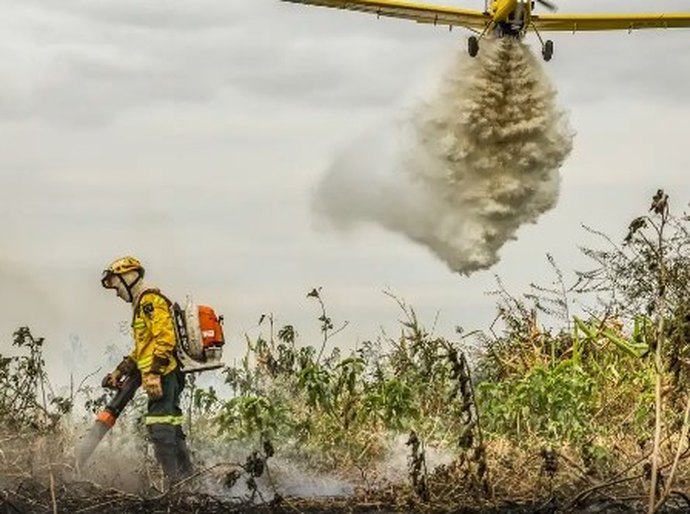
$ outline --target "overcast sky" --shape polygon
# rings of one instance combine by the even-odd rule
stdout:
[[[453,273],[425,248],[373,225],[345,234],[325,229],[311,213],[311,196],[321,175],[352,142],[400,119],[435,82],[453,57],[465,49],[467,33],[366,15],[259,0],[0,0],[0,229],[4,243],[0,255],[0,352],[7,350],[13,329],[26,323],[51,341],[51,361],[63,362],[71,333],[97,354],[118,337],[118,322],[128,318],[126,306],[99,286],[100,270],[117,255],[134,254],[146,263],[150,279],[178,299],[191,291],[197,300],[211,303],[225,314],[236,356],[243,333],[257,334],[256,321],[262,312],[274,312],[280,323],[292,323],[307,337],[317,331],[318,306],[305,295],[313,286],[323,286],[323,296],[336,323],[347,320],[351,325],[333,341],[346,346],[377,335],[379,324],[391,330],[400,314],[394,302],[381,292],[388,288],[414,306],[429,326],[439,311],[437,332],[452,337],[454,325],[484,329],[495,313],[487,295],[497,273],[516,294],[527,289],[530,282],[548,280],[545,253],[552,253],[566,272],[583,264],[576,246],[592,241],[579,226],[584,223],[621,238],[630,219],[645,209],[656,187],[666,187],[675,206],[686,205],[690,196],[688,135],[690,131],[690,30],[554,35],[555,59],[545,66],[577,133],[572,154],[563,166],[559,204],[503,248],[499,265],[466,278]],[[630,1],[563,0],[560,11],[690,10],[688,0]],[[482,3],[472,0],[464,6],[482,8]]]

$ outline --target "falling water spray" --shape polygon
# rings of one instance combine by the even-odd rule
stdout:
[[[556,92],[527,46],[511,38],[485,41],[478,57],[472,60],[464,52],[455,59],[433,96],[421,102],[412,112],[410,119],[387,144],[384,152],[380,143],[374,151],[361,141],[349,149],[325,174],[316,191],[314,209],[334,226],[345,229],[362,222],[373,222],[424,245],[456,272],[466,274],[493,266],[499,259],[498,252],[508,240],[515,239],[518,228],[525,223],[535,223],[539,216],[556,205],[560,181],[559,170],[572,148],[573,135],[566,116],[556,105]]]

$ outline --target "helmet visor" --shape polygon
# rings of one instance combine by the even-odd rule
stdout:
[[[115,288],[115,286],[113,280],[115,276],[115,274],[110,270],[104,270],[102,273],[101,279],[101,283],[103,287],[107,289],[111,289]]]

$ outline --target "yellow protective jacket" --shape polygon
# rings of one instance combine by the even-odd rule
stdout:
[[[130,356],[142,374],[149,373],[155,358],[158,369],[154,370],[162,375],[166,375],[177,368],[178,364],[174,354],[176,339],[174,324],[170,303],[157,289],[147,289],[141,293],[133,312],[132,327],[135,347]]]

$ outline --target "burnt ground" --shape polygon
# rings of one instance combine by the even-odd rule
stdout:
[[[203,494],[178,491],[146,498],[113,489],[103,489],[90,483],[75,483],[48,488],[35,482],[27,481],[17,487],[0,491],[0,514],[54,514],[59,513],[80,514],[84,513],[109,514],[153,514],[202,513],[206,514],[227,513],[266,514],[270,513],[287,514],[303,513],[308,514],[335,513],[377,513],[420,512],[431,514],[552,514],[569,512],[589,514],[602,513],[617,513],[624,514],[646,511],[643,498],[614,499],[610,498],[590,499],[586,505],[567,506],[567,500],[550,499],[540,504],[528,505],[508,502],[498,505],[472,506],[431,504],[390,498],[386,499],[348,497],[326,498],[278,498],[262,504],[245,502]],[[690,512],[690,502],[681,494],[677,494],[660,513],[677,514]]]

